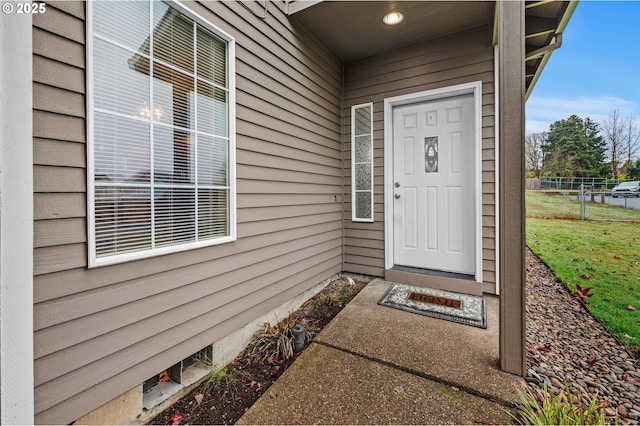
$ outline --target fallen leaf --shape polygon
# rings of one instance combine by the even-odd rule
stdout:
[[[576,284],[577,291],[573,293],[581,300],[585,302],[587,298],[592,296],[592,294],[589,294],[591,288],[584,288],[584,289],[578,284]]]
[[[624,338],[632,340],[636,338],[629,335],[626,333],[624,333],[623,336]]]
[[[628,304],[627,309],[631,311],[636,311],[637,309],[637,308],[631,305],[629,305]]]
[[[624,380],[631,382],[635,384],[640,384],[640,378],[636,378],[626,373],[623,376]]]
[[[536,353],[539,351],[547,353],[553,352],[550,346],[536,345],[531,349],[531,352],[535,354]]]
[[[182,420],[182,414],[178,412],[171,417],[172,426],[173,425],[179,425],[181,420]]]
[[[584,280],[589,280],[591,277],[585,274],[582,274],[581,276],[580,274],[580,278]]]
[[[199,393],[194,396],[194,397],[198,405],[200,405],[202,402],[204,395],[201,393]]]
[[[595,357],[593,358],[592,359],[588,361],[588,363],[590,366],[594,366],[596,364],[597,360],[597,358]]]
[[[157,380],[161,383],[164,383],[170,381],[171,379],[167,370],[163,370],[159,375],[159,379]]]
[[[623,259],[622,258],[622,256],[618,255],[614,255],[613,258],[617,260]]]
[[[250,380],[252,381],[244,385],[250,388],[254,388],[255,387],[259,389],[261,386],[261,384],[254,380]]]

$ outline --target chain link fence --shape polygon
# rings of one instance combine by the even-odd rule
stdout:
[[[540,177],[542,178],[531,179],[527,179],[527,189],[540,190],[579,190],[581,185],[587,188],[592,188],[603,191],[610,190],[621,182],[623,181],[618,179],[599,178],[577,177]]]
[[[527,210],[532,216],[558,218],[589,220],[622,221],[640,222],[640,197],[611,196],[611,189],[621,181],[601,178],[578,178],[544,177],[539,179],[527,179]]]

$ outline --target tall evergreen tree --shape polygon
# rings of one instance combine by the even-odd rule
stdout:
[[[640,180],[640,160],[636,160],[635,164],[630,164],[628,167],[627,176],[627,180]]]
[[[589,118],[584,119],[572,114],[569,118],[557,121],[551,125],[546,142],[543,146],[544,160],[543,172],[547,175],[586,177],[601,176],[606,167],[604,160],[606,148],[604,140],[600,134],[598,124]]]

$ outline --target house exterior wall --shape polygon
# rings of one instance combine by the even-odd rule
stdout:
[[[345,242],[345,257],[344,270],[351,272],[385,277],[384,170],[384,99],[386,98],[476,81],[482,81],[482,224],[483,292],[495,293],[496,272],[495,215],[495,167],[496,163],[495,142],[494,79],[494,50],[491,45],[491,28],[486,27],[468,31],[463,34],[400,49],[389,53],[347,64],[344,68],[343,136],[343,153],[345,200],[344,224]],[[351,217],[351,106],[369,102],[374,102],[374,223],[352,222]]]
[[[342,270],[342,231],[341,64],[287,19],[285,2],[268,2],[267,19],[261,19],[263,4],[256,2],[230,2],[183,2],[188,7],[236,39],[237,188],[237,242],[92,269],[87,269],[86,106],[85,6],[82,1],[47,2],[47,13],[33,16],[34,256],[34,314],[35,422],[40,423],[68,423],[134,387],[155,374],[250,322]]]

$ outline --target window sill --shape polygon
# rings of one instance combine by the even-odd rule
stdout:
[[[224,244],[236,241],[236,236],[227,236],[214,239],[160,248],[138,252],[125,253],[101,258],[96,258],[94,253],[90,253],[89,265],[88,268],[97,268],[105,266],[113,265],[165,255],[201,248]]]

